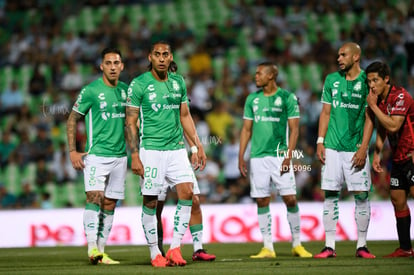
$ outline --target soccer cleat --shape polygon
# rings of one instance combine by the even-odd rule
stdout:
[[[180,247],[177,247],[173,249],[169,249],[167,252],[166,257],[169,266],[173,266],[177,265],[178,266],[182,266],[186,265],[187,262],[183,259],[181,252]]]
[[[214,261],[216,258],[216,256],[212,254],[208,254],[204,249],[200,249],[193,253],[192,258],[193,261]]]
[[[356,257],[364,258],[368,258],[371,259],[376,258],[376,256],[370,253],[368,249],[365,247],[361,247],[357,249],[356,253]]]
[[[168,263],[167,259],[165,258],[160,254],[158,254],[152,261],[151,259],[151,263],[153,267],[166,267]]]
[[[302,245],[295,246],[297,247],[292,248],[292,252],[293,256],[298,256],[302,258],[311,258],[312,256],[312,254],[305,249]]]
[[[250,258],[276,258],[276,253],[265,247],[263,247],[259,253],[255,255],[251,255]]]
[[[93,248],[88,254],[89,259],[91,263],[91,264],[95,265],[103,258],[103,254],[96,248]]]
[[[414,257],[414,252],[412,248],[409,250],[404,250],[400,248],[397,248],[393,253],[383,256],[383,258],[388,258],[405,257]]]
[[[325,247],[319,254],[314,255],[314,258],[335,258],[336,256],[336,254],[335,250],[329,247]]]
[[[112,259],[107,255],[109,254],[103,253],[103,257],[102,258],[99,262],[99,263],[111,265],[116,264],[120,264],[120,262]]]

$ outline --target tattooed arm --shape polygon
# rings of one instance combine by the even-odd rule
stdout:
[[[76,129],[77,121],[84,117],[80,114],[72,110],[68,118],[67,123],[67,138],[70,155],[70,159],[72,163],[72,165],[75,169],[80,170],[84,168],[84,163],[82,158],[86,153],[77,152],[76,147]]]
[[[138,146],[138,140],[137,125],[139,113],[139,108],[131,107],[126,106],[126,111],[125,130],[126,136],[126,140],[131,152],[131,169],[134,174],[139,175],[143,178],[144,174],[144,169],[141,161],[139,157]]]

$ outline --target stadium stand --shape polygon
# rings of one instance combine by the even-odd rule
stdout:
[[[209,25],[214,22],[223,38],[224,44],[212,46],[215,51],[211,56],[212,68],[209,78],[214,84],[213,91],[208,94],[213,103],[221,96],[230,103],[229,113],[239,120],[245,97],[255,89],[253,79],[255,65],[260,61],[271,60],[278,64],[280,71],[280,84],[295,93],[305,79],[311,83],[311,93],[319,95],[325,75],[336,68],[336,46],[341,41],[340,32],[343,31],[347,40],[354,40],[362,46],[364,54],[368,44],[368,37],[380,46],[365,59],[381,58],[401,67],[401,62],[392,62],[397,58],[408,61],[395,77],[396,82],[406,86],[413,94],[414,76],[412,41],[414,14],[413,1],[342,1],[295,1],[295,6],[291,1],[245,0],[163,0],[153,1],[133,0],[113,1],[107,0],[67,2],[68,1],[3,1],[0,7],[0,50],[2,57],[0,64],[0,93],[4,91],[12,81],[17,81],[30,110],[30,124],[46,123],[50,129],[48,133],[56,149],[60,141],[65,141],[65,117],[69,112],[77,91],[64,91],[61,86],[61,80],[68,71],[70,62],[74,62],[84,84],[96,74],[94,68],[99,62],[100,48],[112,43],[122,49],[128,73],[124,72],[125,81],[146,70],[146,56],[149,43],[155,33],[173,41],[175,57],[179,70],[187,79],[189,95],[191,99],[193,85],[200,76],[191,72],[188,60],[199,44],[205,43],[209,32]],[[45,188],[35,187],[39,195],[46,190],[50,193],[54,207],[82,206],[84,202],[82,175],[78,174],[77,180],[61,183],[51,182],[45,183]],[[0,181],[14,194],[19,194],[23,181],[35,184],[36,166],[33,160],[21,167],[13,155],[1,166]],[[285,38],[297,30],[305,34],[305,39],[311,43],[312,51],[302,59],[293,61],[289,57],[289,48]],[[1,133],[8,131],[12,133],[14,143],[19,146],[21,134],[19,115],[5,113],[1,110],[0,126]],[[122,205],[141,205],[138,179],[128,170],[126,198]],[[204,141],[211,161],[223,167],[221,151],[226,138],[219,142],[212,136],[207,136]],[[48,88],[40,95],[30,95],[29,86],[36,65],[40,65],[40,69],[46,80]],[[300,149],[305,152],[307,164],[315,164],[314,155],[306,155],[314,145],[306,141],[313,139],[305,136],[312,134],[305,131],[300,138]],[[257,46],[252,41],[259,17],[265,22],[265,41]],[[82,56],[82,50],[90,45],[85,38],[92,34],[98,48],[95,58]],[[82,45],[69,54],[62,49],[63,42],[71,43],[66,37],[71,32]],[[406,39],[398,50],[390,40],[378,41],[381,37],[390,38],[391,32],[401,32]],[[318,184],[318,165],[304,178],[300,186]],[[178,39],[179,23],[183,23],[194,35]],[[305,188],[300,191],[300,200],[314,200],[317,196]],[[318,36],[319,31],[324,33],[327,50],[320,54]],[[220,96],[214,92],[223,81],[231,83],[231,91],[220,91]],[[237,35],[232,39],[224,31],[228,22]],[[212,193],[216,185],[225,183],[222,175],[218,180],[210,182]],[[387,12],[395,15],[390,23],[383,24]],[[28,126],[30,141],[35,137],[35,130]],[[199,112],[201,123],[210,110]],[[145,36],[143,21],[147,23],[149,38]],[[239,66],[240,58],[246,58],[246,67]],[[275,16],[277,8],[282,10],[281,16]],[[129,31],[123,27],[130,26]],[[210,42],[217,37],[212,36]],[[206,194],[207,200],[211,194]]]

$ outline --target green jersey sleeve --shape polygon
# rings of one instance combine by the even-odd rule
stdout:
[[[330,82],[328,77],[327,77],[324,83],[323,89],[322,92],[321,101],[322,103],[331,104],[332,102],[332,96],[331,89],[328,87],[331,87]]]
[[[75,103],[74,104],[72,109],[77,112],[85,116],[87,114],[93,103],[92,99],[90,96],[90,92],[88,92],[88,88],[86,85],[80,92]]]
[[[287,101],[287,105],[288,119],[294,118],[298,118],[300,117],[300,113],[299,108],[297,97],[292,93],[290,93],[290,94]]]
[[[244,108],[244,115],[243,117],[244,119],[253,120],[254,118],[253,110],[252,105],[253,94],[252,94],[247,97]]]
[[[141,106],[143,95],[143,90],[140,86],[138,81],[135,77],[135,79],[133,79],[128,88],[127,105],[127,106],[139,108]]]

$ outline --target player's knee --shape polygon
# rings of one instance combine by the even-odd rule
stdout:
[[[200,208],[200,200],[198,195],[193,195],[192,200],[192,208],[196,208],[194,209]]]
[[[366,191],[362,192],[361,192],[357,194],[354,194],[354,199],[357,201],[364,201],[368,199],[368,192]]]
[[[325,198],[339,198],[339,192],[337,191],[325,190]]]
[[[290,195],[288,196],[283,196],[283,199],[285,203],[286,207],[291,208],[293,208],[297,206],[297,202],[296,197],[295,195]]]

